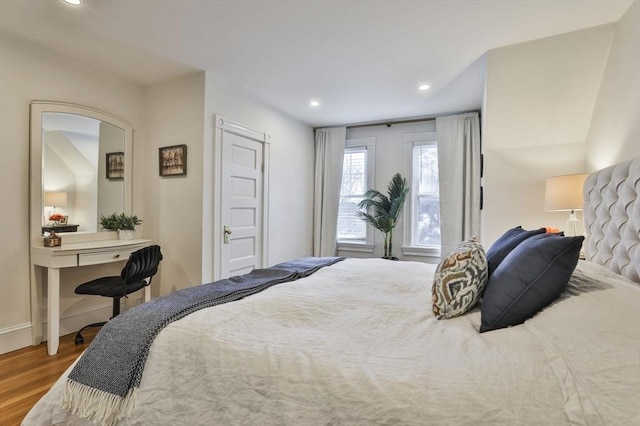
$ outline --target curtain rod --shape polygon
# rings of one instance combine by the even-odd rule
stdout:
[[[406,124],[410,123],[431,121],[436,119],[438,117],[476,112],[479,114],[482,112],[479,110],[468,110],[470,111],[452,112],[448,113],[436,114],[426,116],[395,120],[377,121],[368,122],[351,124],[344,126],[348,129],[365,127],[380,126],[384,125],[388,127],[399,124]]]

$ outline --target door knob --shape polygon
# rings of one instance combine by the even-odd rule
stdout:
[[[227,225],[224,225],[224,243],[227,244],[229,243],[229,238],[228,236],[233,232],[229,229],[231,228]]]

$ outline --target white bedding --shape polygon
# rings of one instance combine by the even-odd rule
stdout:
[[[640,287],[594,264],[580,262],[564,296],[523,325],[479,334],[480,314],[478,307],[459,318],[437,321],[431,311],[431,284],[435,265],[377,259],[347,259],[304,279],[279,285],[243,300],[202,310],[169,325],[155,338],[139,390],[136,410],[119,424],[128,425],[381,425],[640,425]],[[89,424],[58,407],[66,374],[25,418],[24,425]]]

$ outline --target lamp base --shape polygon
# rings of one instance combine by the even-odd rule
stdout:
[[[570,216],[567,222],[568,228],[568,229],[572,230],[572,235],[570,236],[577,236],[577,229],[579,222],[575,210],[571,210]]]

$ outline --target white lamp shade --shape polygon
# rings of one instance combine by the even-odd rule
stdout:
[[[563,211],[582,210],[583,206],[583,187],[587,174],[577,174],[575,175],[569,175],[553,177],[546,179],[545,198],[545,210],[550,211]]]
[[[67,205],[67,192],[45,192],[44,197],[44,205],[47,206],[59,207],[63,207]]]

